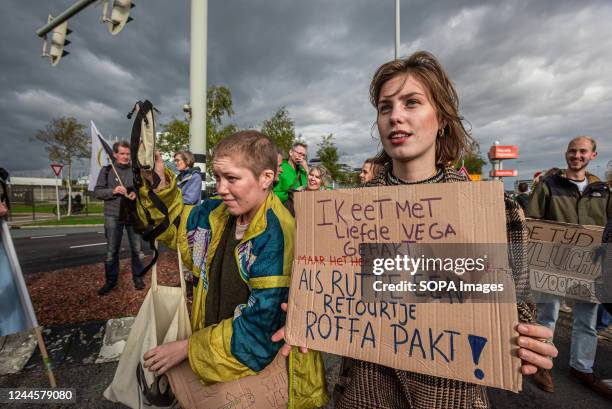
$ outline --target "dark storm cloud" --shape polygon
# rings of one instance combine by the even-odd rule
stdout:
[[[439,57],[457,87],[461,101],[462,114],[471,122],[473,134],[485,151],[494,140],[521,146],[521,175],[527,177],[535,170],[563,164],[563,150],[571,136],[588,133],[599,140],[600,155],[592,169],[603,173],[602,166],[610,159],[609,114],[612,110],[612,34],[609,23],[612,16],[612,5],[605,1],[486,1],[401,1],[401,55],[406,55],[418,49],[430,50]],[[231,119],[241,127],[258,126],[281,106],[286,106],[295,122],[297,132],[309,142],[312,155],[321,136],[334,133],[344,161],[355,166],[375,152],[379,143],[369,135],[376,114],[368,101],[369,80],[376,67],[393,57],[394,21],[394,1],[340,0],[291,1],[277,0],[209,1],[208,54],[208,85],[227,85],[233,93],[235,116]],[[56,0],[48,2],[6,1],[0,19],[5,40],[0,48],[3,65],[0,81],[0,138],[3,146],[0,163],[15,170],[46,168],[48,161],[43,149],[29,139],[56,115],[72,115],[87,125],[92,118],[105,135],[128,136],[130,125],[124,115],[136,99],[149,98],[161,109],[160,123],[182,115],[181,107],[189,98],[189,1],[138,1],[133,13],[134,19],[119,36],[111,36],[98,21],[101,7],[90,8],[70,20],[70,55],[53,68],[40,56],[41,42],[33,32],[44,24],[48,13],[58,14],[73,2]]]

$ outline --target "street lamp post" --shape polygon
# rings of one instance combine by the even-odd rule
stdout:
[[[206,170],[205,166],[206,142],[206,121],[207,107],[206,102],[207,80],[207,22],[208,0],[191,0],[191,33],[190,56],[190,105],[188,109],[190,118],[190,149],[195,158],[195,165],[201,169],[202,175],[202,188],[204,191],[205,174]]]
[[[395,0],[395,59],[399,59],[400,37],[400,0]]]

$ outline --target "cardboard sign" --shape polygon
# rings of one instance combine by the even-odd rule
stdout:
[[[183,409],[282,409],[287,408],[288,400],[288,376],[286,358],[279,353],[273,362],[257,375],[245,377],[235,381],[205,385],[192,370],[187,360],[180,365],[169,371],[168,376],[173,391]]]
[[[468,183],[458,183],[368,188],[297,193],[294,197],[297,223],[295,256],[290,291],[286,336],[290,344],[377,363],[390,367],[506,389],[517,392],[521,390],[522,378],[514,340],[518,334],[515,330],[518,321],[513,284],[508,274],[501,278],[509,285],[513,301],[508,303],[426,303],[410,304],[362,301],[359,276],[362,265],[358,251],[360,243],[507,243],[502,182]]]
[[[529,243],[527,249],[527,254],[530,270],[530,284],[531,290],[591,302],[598,303],[595,293],[595,281],[601,276],[601,259],[594,259],[595,253],[601,243],[603,228],[598,226],[588,226],[533,219],[528,219]]]

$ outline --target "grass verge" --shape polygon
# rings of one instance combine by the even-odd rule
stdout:
[[[85,225],[104,224],[104,216],[68,216],[70,217],[63,216],[59,222],[56,219],[40,221],[28,224],[23,226],[51,226],[74,225]]]
[[[20,213],[31,214],[33,210],[33,205],[16,204],[12,203],[11,206],[11,212],[14,214]],[[36,213],[52,213],[56,206],[55,203],[35,203],[34,209]],[[88,203],[88,213],[103,213],[103,203]],[[84,208],[80,213],[85,213]]]

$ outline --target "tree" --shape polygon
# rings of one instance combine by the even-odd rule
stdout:
[[[476,174],[481,175],[483,166],[487,163],[481,156],[479,152],[471,152],[464,155],[463,160],[463,166],[467,169],[470,174]]]
[[[233,124],[222,126],[222,123],[225,116],[229,118],[234,115],[232,96],[229,88],[222,86],[209,87],[207,91],[207,161],[212,162],[212,149],[222,139],[237,131],[237,127]]]
[[[189,124],[185,121],[174,118],[173,120],[166,124],[161,125],[162,130],[157,142],[157,148],[164,157],[173,157],[175,152],[188,149],[189,145]]]
[[[294,125],[294,123],[285,107],[280,107],[270,119],[264,120],[261,128],[261,132],[270,137],[277,147],[286,155],[296,140]]]
[[[482,172],[482,167],[488,163],[481,157],[479,142],[473,141],[468,147],[464,153],[462,159],[462,161],[457,163],[455,167],[459,170],[463,166],[466,168],[469,174],[475,174],[480,175]]]
[[[67,216],[71,214],[71,196],[72,164],[75,159],[84,158],[88,157],[90,152],[90,139],[84,131],[85,125],[78,123],[76,119],[72,117],[61,117],[52,119],[50,123],[43,129],[38,131],[34,138],[46,145],[45,149],[51,161],[64,163],[67,168],[68,202]]]
[[[360,171],[354,171],[350,166],[346,165],[342,168],[341,178],[337,181],[346,187],[357,187],[361,184],[360,177]]]
[[[227,87],[221,86],[209,87],[207,91],[206,144],[206,156],[209,163],[212,159],[212,148],[222,139],[236,131],[237,128],[233,123],[222,127],[222,123],[225,116],[230,117],[234,114],[231,92]],[[168,123],[161,125],[162,132],[157,143],[158,149],[166,156],[172,157],[176,151],[189,149],[189,123],[175,118]]]
[[[329,135],[321,137],[321,142],[317,146],[318,148],[316,153],[320,160],[322,165],[328,170],[333,179],[339,182],[343,179],[340,165],[339,164],[339,155],[338,150],[335,144],[333,134],[329,134]]]

